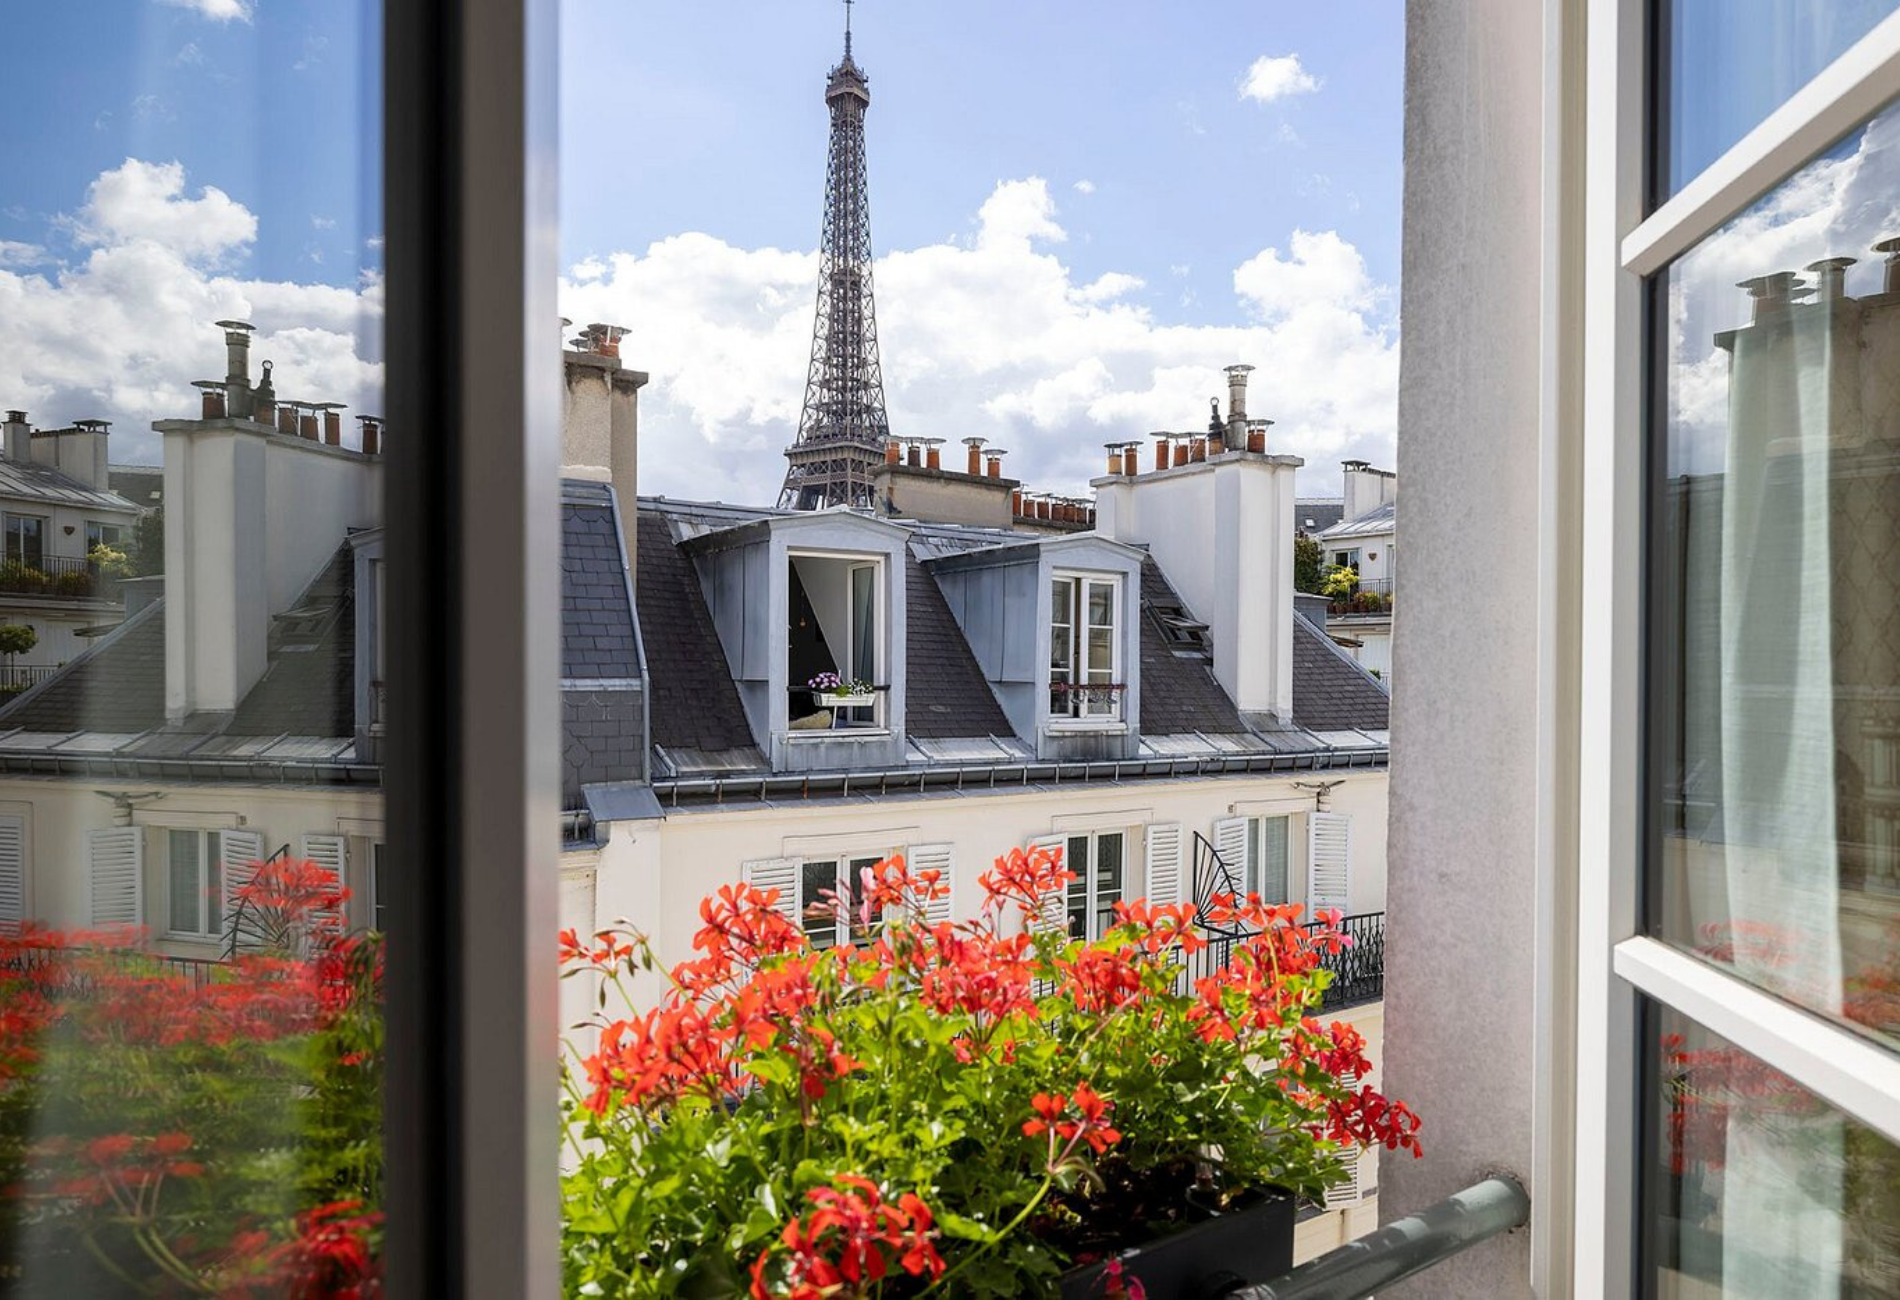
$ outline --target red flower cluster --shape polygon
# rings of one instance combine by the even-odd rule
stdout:
[[[1107,1117],[1113,1104],[1100,1096],[1085,1082],[1077,1082],[1072,1095],[1036,1093],[1030,1104],[1038,1116],[1023,1123],[1024,1135],[1032,1138],[1048,1134],[1050,1153],[1049,1165],[1052,1169],[1059,1165],[1084,1142],[1099,1155],[1121,1139],[1121,1133],[1111,1126]],[[1062,1118],[1072,1108],[1080,1118],[1072,1120]],[[1067,1145],[1058,1149],[1058,1140]]]
[[[894,1205],[883,1200],[879,1187],[866,1178],[848,1175],[836,1179],[841,1186],[812,1188],[806,1195],[816,1208],[802,1221],[795,1218],[782,1231],[779,1246],[760,1253],[751,1270],[751,1295],[758,1300],[784,1295],[792,1300],[819,1300],[864,1296],[896,1267],[911,1275],[935,1280],[946,1267],[934,1244],[935,1233],[932,1212],[916,1194],[905,1191]]]

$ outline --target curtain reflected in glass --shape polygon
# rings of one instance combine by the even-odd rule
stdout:
[[[1650,930],[1804,1007],[1900,1043],[1900,657],[1900,243],[1900,164],[1894,160],[1900,125],[1890,111],[1873,119],[1669,268],[1658,308],[1665,352],[1652,607],[1658,638],[1650,720],[1654,766]]]

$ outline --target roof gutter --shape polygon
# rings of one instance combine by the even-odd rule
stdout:
[[[1072,762],[1052,761],[955,766],[937,765],[854,772],[739,775],[655,781],[652,788],[664,806],[785,801],[947,791],[989,791],[1023,787],[1344,770],[1383,770],[1390,760],[1388,747],[1368,747],[1288,754],[1258,753]]]

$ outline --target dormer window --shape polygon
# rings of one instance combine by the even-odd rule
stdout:
[[[888,686],[887,650],[888,622],[883,605],[885,557],[791,552],[788,557],[787,718],[792,732],[877,729],[886,726]]]
[[[1121,579],[1114,575],[1096,576],[1058,573],[1053,578],[1051,590],[1050,717],[1083,721],[1117,721],[1122,715],[1121,638],[1119,634],[1122,606]]]

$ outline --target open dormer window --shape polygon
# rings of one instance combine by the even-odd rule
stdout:
[[[787,653],[788,718],[791,731],[871,729],[885,727],[888,683],[885,649],[887,619],[881,605],[883,558],[791,553],[789,557]]]
[[[1057,574],[1052,581],[1051,608],[1050,711],[1052,718],[1114,721],[1122,716],[1121,648],[1118,632],[1122,602],[1118,577]]]

